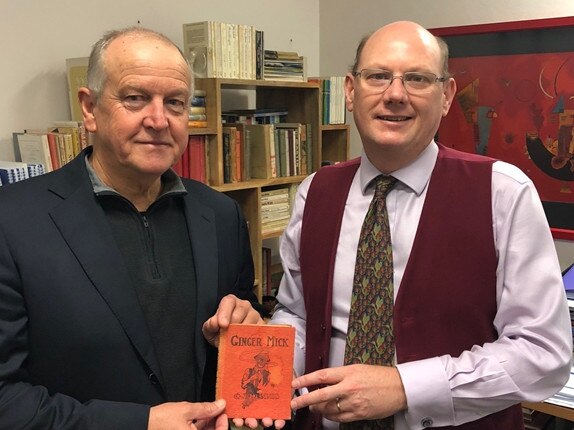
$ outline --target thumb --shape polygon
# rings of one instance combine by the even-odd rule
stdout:
[[[219,398],[217,401],[211,402],[193,403],[192,406],[194,410],[193,417],[198,420],[205,419],[209,419],[215,417],[219,415],[224,411],[226,404],[225,400]]]

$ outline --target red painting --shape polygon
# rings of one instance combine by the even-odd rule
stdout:
[[[456,28],[436,29],[434,33],[444,37],[451,49],[449,68],[457,83],[457,90],[450,112],[443,120],[438,133],[438,140],[445,145],[469,152],[479,153],[515,164],[533,180],[542,199],[551,225],[555,231],[569,233],[558,237],[571,238],[574,234],[574,49],[567,51],[555,46],[552,37],[541,38],[549,20],[537,20],[538,28],[520,33],[491,25],[486,28],[479,26],[463,27],[464,39],[457,40]],[[567,27],[561,19],[561,31],[573,32],[574,21]],[[517,31],[522,23],[513,23]]]

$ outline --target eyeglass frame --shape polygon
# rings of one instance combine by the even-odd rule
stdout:
[[[439,82],[444,83],[451,77],[449,76],[439,76],[431,72],[406,72],[401,75],[395,75],[390,71],[385,69],[367,68],[360,69],[362,70],[352,72],[352,76],[360,78],[365,82],[368,88],[375,89],[380,89],[380,87],[372,86],[362,76],[364,71],[383,72],[390,74],[390,79],[386,87],[379,92],[384,93],[392,84],[395,79],[400,79],[402,82],[406,92],[410,94],[425,94],[431,89],[433,85]],[[418,75],[425,76],[430,78],[429,86],[421,90],[414,89],[414,93],[412,92],[413,88],[409,86],[408,81],[405,85],[405,76],[409,75]],[[434,75],[434,80],[429,77]]]

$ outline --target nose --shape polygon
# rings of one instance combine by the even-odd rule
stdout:
[[[146,127],[152,128],[156,130],[159,130],[167,128],[169,124],[165,112],[165,108],[163,100],[152,100],[147,107],[143,124]]]
[[[393,76],[389,85],[385,91],[383,92],[383,96],[385,100],[392,101],[403,101],[407,98],[407,93],[406,89],[404,85],[403,76],[399,75]]]

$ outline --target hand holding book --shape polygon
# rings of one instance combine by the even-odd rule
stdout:
[[[277,429],[283,428],[286,420],[291,418],[290,401],[292,397],[291,383],[293,374],[293,363],[295,328],[285,325],[243,324],[230,324],[228,328],[221,332],[219,344],[218,367],[216,390],[216,398],[226,400],[225,412],[237,426],[246,425],[254,429],[258,419],[262,419],[263,426],[275,425]]]
[[[205,338],[211,345],[218,347],[219,343],[219,335],[221,330],[225,330],[230,324],[266,324],[259,313],[252,307],[250,302],[246,300],[242,300],[231,294],[222,298],[215,314],[206,321],[202,327],[202,331]]]

